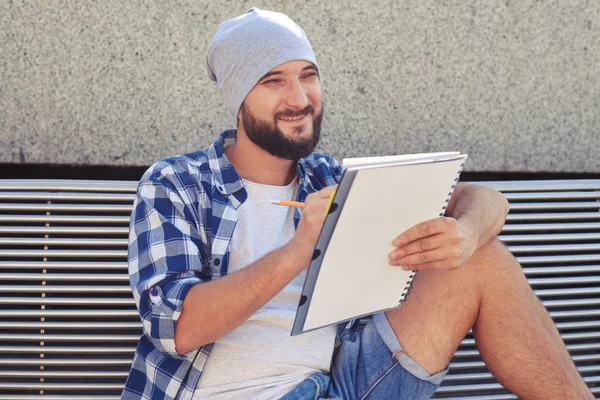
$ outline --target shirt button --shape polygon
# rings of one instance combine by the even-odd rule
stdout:
[[[153,296],[157,296],[158,294],[158,289],[155,287],[154,287],[150,290],[150,294]]]
[[[220,264],[220,259],[218,258],[214,260],[214,264],[215,266],[219,266]]]

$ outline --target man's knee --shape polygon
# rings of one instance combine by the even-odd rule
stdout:
[[[492,287],[503,286],[509,283],[514,286],[519,282],[526,283],[526,278],[521,266],[517,260],[502,242],[497,239],[493,239],[473,254],[468,263],[474,270],[478,282],[478,286],[484,290]]]
[[[476,251],[470,259],[468,263],[471,264],[480,271],[484,268],[490,272],[494,270],[513,270],[522,273],[521,267],[517,260],[502,242],[496,238],[494,238]]]

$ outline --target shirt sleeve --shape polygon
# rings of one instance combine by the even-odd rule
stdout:
[[[133,207],[130,224],[128,255],[128,266],[130,282],[136,304],[142,320],[144,333],[158,350],[176,358],[189,358],[192,352],[182,356],[177,355],[174,338],[176,323],[181,314],[183,301],[190,287],[210,278],[210,248],[199,213],[198,202],[191,198],[189,192],[184,186],[178,188],[177,179],[143,179],[139,184]]]

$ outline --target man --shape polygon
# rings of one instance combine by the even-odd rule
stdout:
[[[341,168],[333,158],[312,153],[319,139],[323,110],[320,70],[304,31],[283,14],[253,9],[220,25],[206,57],[209,76],[216,81],[226,105],[236,119],[237,130],[225,131],[208,149],[159,161],[144,174],[138,189],[131,220],[129,256],[130,279],[144,328],[122,398],[137,398],[266,398],[305,399],[321,398],[419,399],[431,397],[447,372],[447,364],[471,327],[485,362],[498,380],[522,398],[593,398],[576,370],[553,324],[525,280],[518,263],[495,238],[501,229],[509,207],[502,195],[491,189],[459,183],[448,207],[448,216],[425,222],[399,235],[393,242],[396,249],[389,255],[390,265],[419,270],[409,299],[398,309],[375,315],[362,331],[352,322],[291,337],[290,332],[307,266],[323,222],[327,199],[341,177]],[[270,198],[305,201],[304,211],[269,204]]]

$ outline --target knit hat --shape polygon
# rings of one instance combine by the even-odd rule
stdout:
[[[272,69],[286,62],[294,60],[304,60],[312,63],[318,68],[315,55],[310,43],[304,31],[297,24],[284,14],[276,12],[261,10],[255,7],[250,9],[240,16],[223,22],[218,29],[209,48],[206,61],[208,74],[213,81],[217,82],[218,88],[226,106],[235,119],[243,101],[259,80]]]

